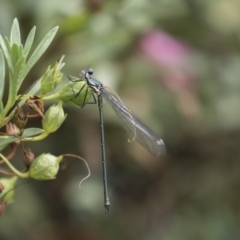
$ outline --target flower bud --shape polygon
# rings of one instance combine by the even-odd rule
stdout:
[[[22,153],[23,157],[23,162],[26,167],[29,168],[32,163],[34,159],[34,154],[31,150],[30,148],[26,149],[23,149]]]
[[[49,133],[55,132],[61,125],[65,119],[67,115],[64,115],[64,112],[62,107],[62,103],[60,100],[59,103],[50,107],[49,108],[46,112],[44,116],[44,119],[42,119],[42,125],[44,130]]]
[[[49,154],[45,154],[43,153],[34,160],[30,167],[29,172],[29,176],[34,179],[39,180],[50,180],[56,178],[56,174],[58,173],[59,167],[59,165],[60,161],[64,158],[61,156],[57,157],[48,153]]]
[[[24,114],[23,110],[17,105],[17,107],[14,114],[13,119],[14,122],[17,127],[18,127],[20,131],[19,135],[23,135],[22,134],[24,130],[24,128],[28,120],[28,114]]]
[[[61,80],[63,75],[60,71],[60,70],[63,65],[62,63],[63,57],[58,61],[56,62],[54,67],[52,69],[50,65],[47,70],[41,79],[41,90],[43,95],[45,95],[45,94],[53,91],[57,86]]]
[[[37,96],[32,96],[34,97],[29,97],[31,98],[27,99],[26,103],[31,109],[35,111],[43,118],[44,116],[43,117],[44,109],[44,104],[42,100]]]
[[[68,81],[70,82],[65,85],[64,85],[62,89],[58,92],[59,94],[59,95],[58,99],[62,100],[65,103],[72,106],[81,106],[86,103],[90,100],[92,96],[92,92],[88,87],[85,81],[74,82]]]
[[[6,125],[6,133],[11,136],[14,135],[19,135],[20,133],[20,132],[16,125],[10,122],[9,121]],[[18,140],[14,142],[15,145],[19,145],[21,142],[21,140]]]

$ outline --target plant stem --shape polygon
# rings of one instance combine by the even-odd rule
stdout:
[[[0,156],[2,159],[8,166],[13,172],[14,173],[19,177],[22,178],[29,178],[29,173],[27,172],[23,173],[19,171],[9,162],[7,158],[5,158],[0,152]]]

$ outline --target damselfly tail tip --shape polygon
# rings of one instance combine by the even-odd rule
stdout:
[[[157,140],[157,144],[159,145],[160,150],[158,154],[157,153],[157,157],[164,156],[166,153],[166,147],[163,140],[162,139],[158,139],[160,140]]]
[[[158,139],[160,140],[157,140],[157,144],[160,145],[165,145],[162,139]]]
[[[105,205],[105,214],[109,214],[110,210],[110,203],[109,205]]]

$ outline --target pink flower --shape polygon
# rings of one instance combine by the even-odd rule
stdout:
[[[159,30],[152,30],[142,37],[140,43],[140,47],[146,55],[158,65],[161,67],[159,70],[163,78],[162,80],[168,88],[174,91],[177,91],[181,89],[188,89],[193,87],[195,77],[192,71],[192,63],[188,60],[193,52],[192,49],[185,44],[165,33]]]
[[[188,55],[189,55],[189,48],[185,45],[179,41],[161,31],[157,30],[152,30],[152,31],[148,33],[141,39],[140,46],[143,51],[150,57],[161,64],[166,66],[178,64]]]

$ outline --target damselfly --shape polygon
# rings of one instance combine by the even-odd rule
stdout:
[[[92,77],[93,73],[93,69],[89,68],[81,72],[88,87],[85,94],[85,99],[88,94],[88,91],[91,89],[94,103],[98,103],[99,113],[100,119],[101,141],[102,158],[103,172],[104,194],[104,203],[106,212],[109,212],[110,204],[107,188],[107,177],[106,162],[105,147],[104,132],[103,109],[103,98],[108,102],[121,120],[123,126],[130,136],[132,140],[135,140],[151,153],[153,155],[157,157],[164,155],[166,151],[164,141],[141,121],[139,117],[135,115],[132,111],[128,109],[114,92],[110,91],[100,82]],[[69,78],[72,82],[83,81],[82,79],[72,79],[70,76]],[[80,94],[83,88],[76,94],[76,98]],[[81,108],[87,103],[84,100]]]

